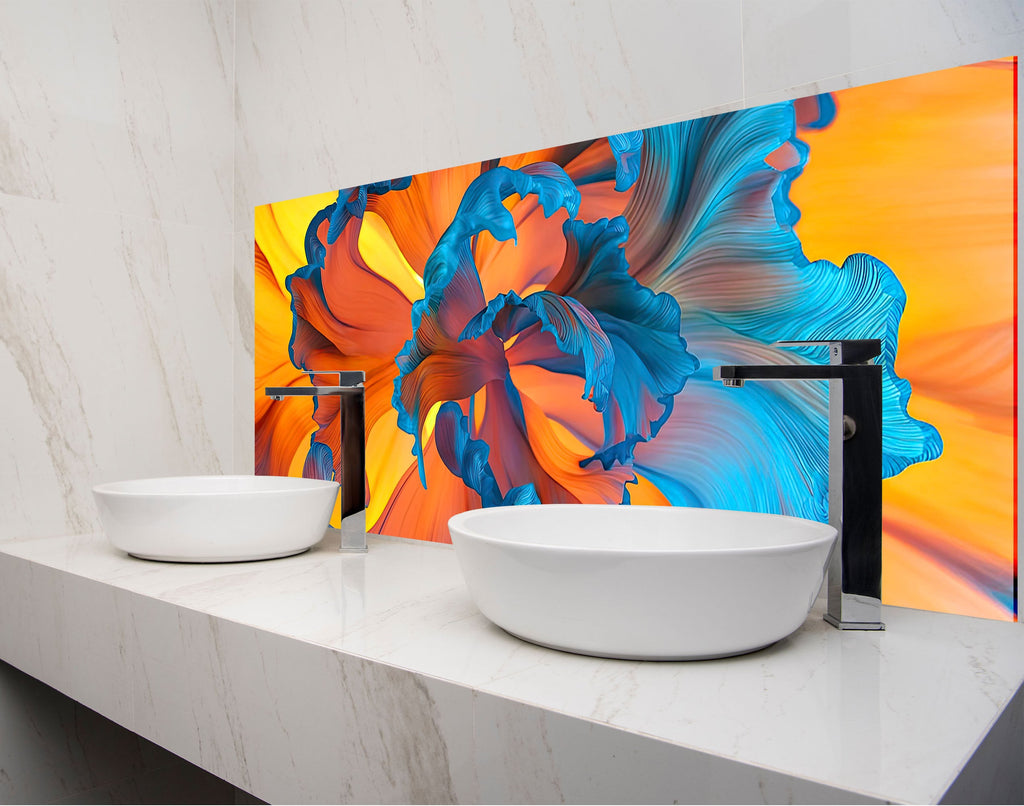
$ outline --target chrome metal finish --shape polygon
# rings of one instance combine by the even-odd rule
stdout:
[[[316,375],[338,375],[338,386],[265,387],[265,394],[275,400],[293,396],[340,396],[341,465],[339,493],[341,504],[341,529],[328,528],[339,535],[340,551],[362,553],[367,552],[365,517],[365,406],[364,389],[365,373],[361,371],[306,370],[312,384]]]
[[[310,377],[311,386],[293,387],[265,387],[265,394],[275,400],[281,400],[285,397],[294,396],[334,396],[346,394],[362,394],[362,385],[365,379],[365,372],[359,371],[317,370],[319,371],[305,371]],[[318,375],[338,375],[338,384],[333,386],[321,386],[313,385],[314,379]]]
[[[777,343],[784,346],[829,345],[829,365],[788,365],[720,366],[714,368],[713,377],[727,386],[737,386],[748,380],[829,380],[829,524],[836,528],[839,536],[828,566],[826,621],[839,629],[880,630],[885,628],[881,620],[881,368],[872,361],[881,351],[880,339],[823,341],[786,341]]]
[[[282,400],[286,397],[309,397],[355,395],[361,393],[362,387],[322,386],[311,386],[309,387],[265,387],[265,394],[275,400]]]

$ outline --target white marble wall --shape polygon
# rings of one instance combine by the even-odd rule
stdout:
[[[0,539],[90,531],[98,523],[89,488],[102,480],[181,472],[219,472],[231,468],[232,375],[232,251],[234,4],[231,0],[134,1],[130,0],[0,0],[0,373],[4,396],[0,424]]]
[[[233,293],[232,256],[234,0],[0,0],[0,390],[0,540],[93,530],[97,520],[89,488],[102,480],[183,472],[219,472],[231,467]],[[4,665],[0,674],[0,802],[151,802],[155,799],[230,800],[234,789],[176,758]]]

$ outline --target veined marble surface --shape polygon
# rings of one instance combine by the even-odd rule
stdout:
[[[342,555],[324,543],[304,555],[261,563],[182,565],[138,561],[117,551],[100,535],[12,541],[0,547],[0,657],[61,691],[265,800],[297,802],[380,801],[761,802],[939,801],[945,793],[970,799],[964,780],[1002,787],[1010,798],[1024,786],[1019,760],[1024,740],[1024,628],[1011,624],[887,607],[885,633],[836,632],[814,612],[799,632],[764,651],[719,661],[656,663],[595,659],[544,649],[511,637],[487,622],[470,601],[451,546],[372,537],[368,555]]]
[[[232,338],[237,319],[233,295],[234,0],[187,0],[139,3],[128,0],[0,0],[0,327],[0,371],[6,396],[0,442],[0,540],[91,531],[99,526],[89,489],[99,482],[172,473],[225,472],[233,462]]]

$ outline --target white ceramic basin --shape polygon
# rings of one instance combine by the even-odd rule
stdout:
[[[186,562],[222,562],[268,559],[300,553],[320,541],[328,525],[339,487],[337,482],[311,479],[267,476],[190,476],[113,482],[96,486],[93,491],[106,536],[118,548],[143,559]]]
[[[484,616],[513,635],[551,648],[604,657],[659,660],[707,659],[755,651],[782,639],[803,624],[820,588],[837,530],[827,525],[792,517],[680,507],[573,505],[527,505],[473,510],[450,518],[449,531],[470,592]]]

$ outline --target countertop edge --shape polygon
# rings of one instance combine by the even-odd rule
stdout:
[[[109,718],[265,800],[298,802],[467,801],[478,802],[583,801],[654,802],[884,802],[896,798],[862,789],[842,787],[576,714],[563,712],[379,658],[282,634],[8,553],[0,543],[0,657]],[[975,755],[931,801],[957,792],[957,782],[970,780],[972,767],[998,765],[999,749],[982,740]],[[1021,687],[995,719],[1012,738],[1021,733],[1019,716],[1007,717],[1024,702]]]

